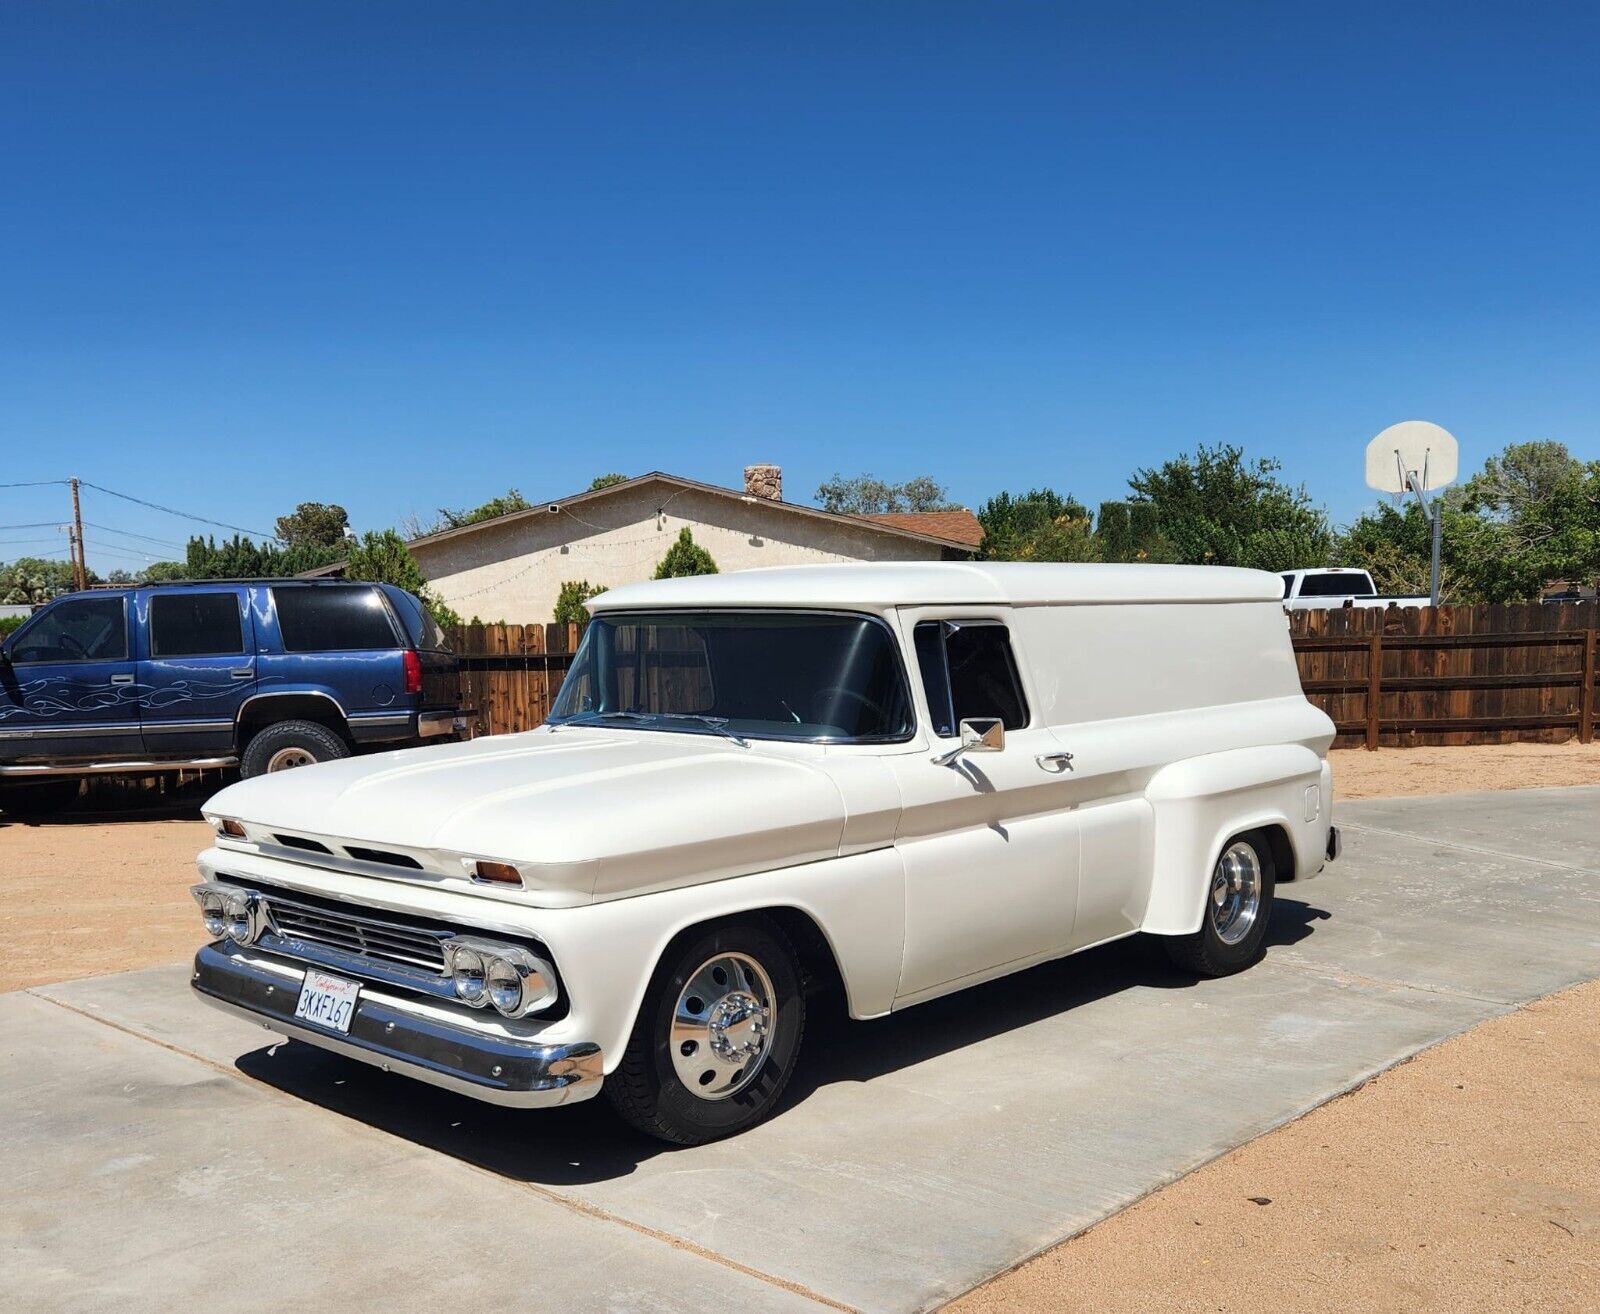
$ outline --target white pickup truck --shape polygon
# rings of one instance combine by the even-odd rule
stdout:
[[[1432,605],[1428,595],[1413,596],[1379,595],[1369,571],[1357,568],[1322,567],[1282,572],[1284,606],[1288,611],[1345,607],[1422,607]]]

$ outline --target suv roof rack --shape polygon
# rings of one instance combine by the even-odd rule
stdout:
[[[287,584],[311,586],[349,585],[382,582],[375,581],[352,580],[341,577],[303,577],[299,576],[279,577],[253,577],[202,578],[165,580],[118,584],[104,583],[92,584],[83,590],[71,590],[71,592],[86,592],[146,588],[181,587],[201,587],[223,585],[258,584],[279,585]]]

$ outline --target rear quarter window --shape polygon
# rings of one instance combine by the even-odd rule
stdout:
[[[422,651],[450,651],[449,644],[444,634],[418,598],[404,591],[393,591],[389,595],[401,623],[412,646]]]
[[[272,589],[274,604],[285,652],[323,652],[395,649],[404,645],[395,628],[388,605],[378,589],[366,586],[310,586]]]

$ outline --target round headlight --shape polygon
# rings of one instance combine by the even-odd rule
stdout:
[[[242,945],[248,945],[254,939],[255,931],[254,920],[249,900],[246,896],[229,894],[222,900],[222,908],[225,933],[229,938]]]
[[[458,997],[471,1006],[480,1007],[487,1001],[485,964],[482,956],[473,949],[462,948],[454,953],[452,968],[455,991]]]
[[[213,940],[219,940],[226,934],[226,927],[222,897],[218,894],[208,892],[201,896],[200,904],[205,931]]]
[[[487,985],[490,1001],[497,1010],[507,1016],[517,1016],[522,1009],[524,992],[522,974],[515,965],[503,958],[496,957],[489,963],[487,971]]]

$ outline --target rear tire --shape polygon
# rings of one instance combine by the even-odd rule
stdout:
[[[1275,895],[1275,864],[1271,845],[1264,833],[1257,831],[1234,836],[1224,844],[1208,882],[1201,929],[1192,935],[1165,938],[1167,952],[1176,965],[1204,976],[1219,977],[1242,971],[1257,962],[1263,953]]]
[[[52,778],[35,781],[25,780],[12,780],[0,781],[0,811],[14,821],[29,822],[44,820],[68,807],[79,795],[82,782],[77,778]]]
[[[619,1065],[606,1080],[603,1090],[617,1114],[644,1133],[680,1145],[699,1145],[742,1132],[770,1116],[787,1086],[803,1037],[807,1009],[795,953],[777,924],[757,915],[693,932],[670,947],[656,970]]]
[[[288,720],[272,724],[257,732],[247,745],[240,761],[241,777],[249,778],[307,765],[346,758],[350,755],[350,748],[336,733],[319,723],[301,720]]]

